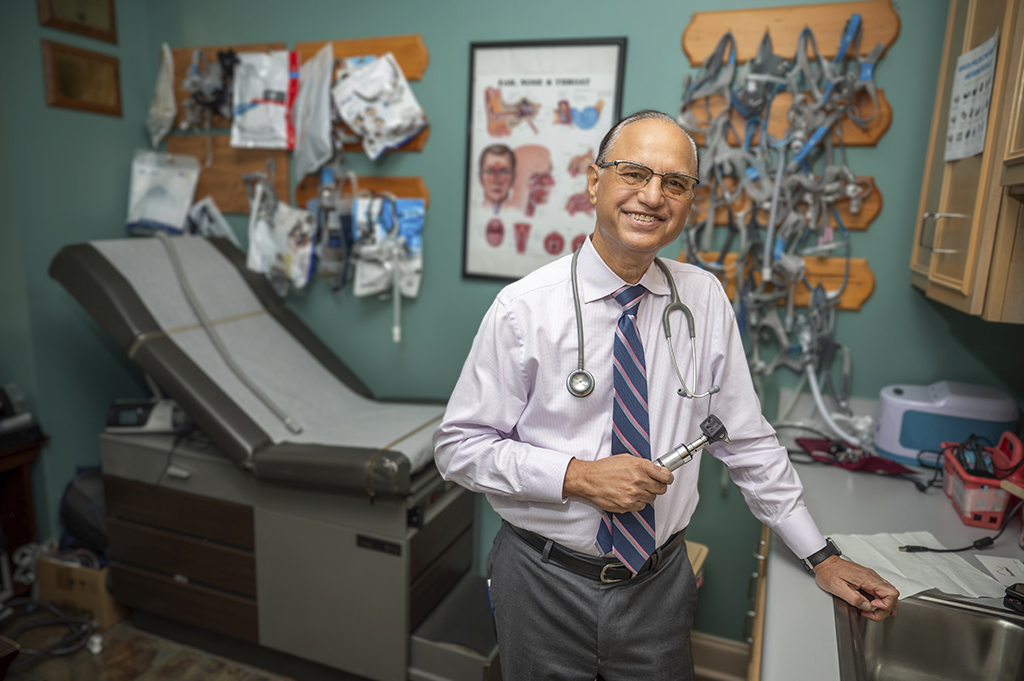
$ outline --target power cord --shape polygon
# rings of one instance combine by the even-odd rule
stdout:
[[[5,612],[11,613],[7,608],[25,607],[30,611],[40,608],[44,608],[54,614],[53,618],[28,623],[15,628],[5,635],[15,640],[25,632],[33,629],[58,625],[66,625],[69,630],[67,634],[55,643],[43,648],[36,649],[23,646],[20,650],[18,657],[11,665],[9,669],[12,673],[20,673],[47,656],[59,656],[71,654],[86,646],[90,638],[96,632],[96,624],[93,620],[69,616],[51,604],[26,597],[9,600],[4,604]]]
[[[1006,516],[1002,526],[997,534],[993,537],[984,537],[972,543],[971,545],[955,549],[938,549],[929,547],[913,545],[899,546],[898,550],[903,552],[912,553],[924,552],[945,553],[949,553],[960,552],[975,549],[980,550],[992,546],[1005,530],[1011,520],[1024,503],[1024,500],[1020,500],[1016,505]]]

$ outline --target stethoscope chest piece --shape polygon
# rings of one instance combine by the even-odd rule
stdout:
[[[583,369],[578,369],[570,373],[567,379],[567,386],[569,393],[576,397],[584,397],[590,394],[594,387],[594,379],[591,373]]]

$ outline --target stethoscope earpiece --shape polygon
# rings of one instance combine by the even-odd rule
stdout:
[[[690,392],[682,378],[675,357],[671,339],[671,331],[668,319],[671,312],[678,309],[683,313],[687,320],[693,355],[693,382],[696,387],[696,352],[693,316],[688,307],[679,300],[678,292],[670,272],[665,264],[655,257],[655,262],[663,272],[671,291],[671,299],[663,314],[663,323],[674,370],[682,387],[676,391],[683,398],[703,398],[719,392],[720,386],[715,385],[705,394],[697,394]],[[577,261],[582,245],[573,254],[571,265],[571,278],[578,339],[578,368],[568,375],[566,383],[569,393],[576,397],[585,397],[593,391],[595,383],[593,375],[584,369],[584,339],[581,308],[578,291],[577,270]]]

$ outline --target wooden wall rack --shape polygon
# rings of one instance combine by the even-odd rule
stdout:
[[[401,176],[371,176],[363,177],[357,177],[359,191],[367,190],[373,192],[388,191],[400,198],[423,198],[425,202],[425,207],[429,207],[430,195],[422,177],[414,176],[405,177]],[[308,201],[316,196],[319,181],[316,175],[307,175],[299,184],[296,189],[296,207],[305,208]],[[347,186],[344,191],[349,191]]]
[[[875,286],[875,278],[865,258],[850,258],[849,280],[838,305],[838,310],[858,311],[872,294]],[[846,259],[842,257],[804,257],[806,277],[811,287],[821,283],[827,291],[835,291],[841,287],[845,271]],[[798,284],[795,288],[795,306],[806,307],[810,298],[810,292],[806,285]],[[731,301],[735,299],[735,277],[729,276],[725,282],[726,292]],[[736,253],[727,253],[723,264],[727,272],[732,272],[736,264]],[[707,261],[717,261],[719,252],[702,252],[701,257]],[[759,270],[753,273],[755,282],[760,283],[761,277]],[[679,261],[685,260],[685,254],[680,253]],[[782,306],[784,301],[779,301]]]
[[[693,17],[682,35],[682,48],[692,67],[700,66],[714,50],[721,36],[731,31],[736,41],[737,63],[744,63],[754,57],[766,29],[771,34],[774,52],[787,57],[795,53],[800,32],[807,26],[813,28],[820,53],[828,59],[835,56],[846,22],[855,12],[862,16],[860,50],[866,56],[879,41],[885,43],[887,48],[894,43],[900,32],[900,20],[890,0],[868,0],[864,1],[815,4],[755,9],[744,9],[694,13]]]
[[[248,214],[250,210],[243,178],[244,173],[260,172],[265,170],[268,157],[274,159],[276,169],[273,184],[278,197],[285,199],[289,196],[290,168],[288,151],[283,150],[253,149],[243,149],[231,147],[229,135],[212,135],[191,134],[167,136],[166,145],[168,153],[185,154],[197,158],[200,163],[200,175],[195,195],[196,201],[211,195],[223,214]],[[209,167],[205,166],[209,141],[213,146],[213,164]]]

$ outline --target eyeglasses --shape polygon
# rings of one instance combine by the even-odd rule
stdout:
[[[647,186],[653,175],[661,176],[661,186],[664,193],[675,198],[680,198],[692,194],[699,182],[698,178],[682,173],[657,173],[644,165],[629,161],[617,160],[610,162],[596,164],[601,168],[615,167],[616,176],[621,183],[631,188],[640,189]]]

